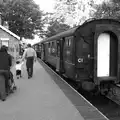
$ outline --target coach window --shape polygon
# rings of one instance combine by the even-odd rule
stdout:
[[[73,37],[74,36],[70,36],[69,38],[68,36],[65,40],[66,42],[66,46],[70,47],[72,43]]]
[[[36,44],[35,49],[37,52],[37,46]]]
[[[48,51],[50,55],[51,52],[50,43],[48,43]]]
[[[39,43],[38,45],[38,52],[39,50]]]
[[[59,42],[61,41],[57,41],[57,56],[60,57],[60,43]]]
[[[73,36],[72,36],[68,38],[68,45],[70,48],[71,45],[73,40]]]
[[[50,48],[50,54],[52,54],[52,42],[49,42]]]
[[[57,55],[56,54],[55,51],[55,42],[52,42],[51,51],[53,56]]]
[[[0,48],[2,45],[2,41],[0,39]]]
[[[72,45],[73,41],[73,36],[68,37],[66,39],[67,45],[66,56],[66,60],[72,63],[74,62],[73,53],[73,43]]]
[[[41,45],[39,45],[39,51],[41,51]]]
[[[37,51],[39,49],[39,45],[37,45]]]
[[[51,42],[51,55],[53,55],[53,50],[52,52],[53,46],[53,42]]]
[[[68,44],[69,40],[67,39],[65,39],[66,46],[68,46],[69,42]]]
[[[44,44],[42,44],[41,47],[41,51],[44,52]]]
[[[68,40],[68,47],[70,47],[71,41],[70,37]]]

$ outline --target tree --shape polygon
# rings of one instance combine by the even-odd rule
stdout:
[[[46,37],[50,37],[57,34],[61,32],[63,32],[71,28],[70,27],[70,26],[67,25],[59,22],[56,20],[55,21],[51,21],[50,23],[50,27],[49,25],[47,31],[48,31],[46,35]]]
[[[111,0],[108,2],[104,2],[100,5],[97,5],[95,9],[96,9],[95,14],[94,12],[93,17],[98,18],[107,18],[118,19],[119,21],[120,17],[120,6],[119,8],[120,4],[120,1],[118,0]]]
[[[9,27],[10,30],[14,33],[21,37],[33,39],[34,34],[38,33],[38,32],[42,31],[43,24],[42,23],[41,16],[42,18],[42,11],[40,11],[39,6],[34,3],[33,0],[9,0],[0,5],[0,11],[2,14],[2,20],[4,21],[8,21]]]
[[[90,4],[92,4],[90,3],[94,0],[55,0],[57,1],[56,4],[55,9],[54,20],[58,19],[57,20],[61,19],[59,20],[63,19],[65,24],[69,24],[70,26],[77,25],[81,24],[83,22],[87,19],[89,18],[89,12],[93,9]]]

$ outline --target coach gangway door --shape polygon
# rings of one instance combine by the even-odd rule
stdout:
[[[118,38],[119,38],[118,36],[117,29],[115,29],[116,27],[112,25],[108,25],[109,24],[105,25],[98,25],[96,26],[96,30],[94,38],[94,59],[95,57],[94,62],[94,80],[96,84],[100,84],[101,81],[117,81],[118,67]]]

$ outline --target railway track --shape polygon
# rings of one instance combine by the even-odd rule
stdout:
[[[111,99],[113,98],[110,98],[111,93],[109,93],[107,97],[100,94],[98,95],[97,96],[91,93],[87,92],[82,89],[75,89],[78,88],[77,84],[67,78],[63,76],[59,76],[62,77],[63,81],[64,79],[66,83],[67,82],[71,87],[77,91],[83,96],[94,106],[103,114],[110,120],[120,120],[120,105],[116,104],[118,103],[118,100],[115,101],[117,102],[113,102]],[[55,71],[55,69],[48,64],[45,63],[39,59],[39,62],[42,63],[43,66],[46,67],[47,67],[53,71],[53,75],[54,73],[54,71],[57,75],[60,75],[56,72]],[[115,92],[116,94],[116,91]]]
[[[77,91],[81,94],[93,105],[100,111],[108,118],[110,119],[108,120],[120,120],[120,106],[111,100],[100,94],[98,95],[97,96],[81,90]]]

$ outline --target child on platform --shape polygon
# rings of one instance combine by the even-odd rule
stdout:
[[[16,76],[18,80],[21,76],[22,77],[21,73],[23,62],[17,61],[16,62],[16,67],[15,65],[16,71]]]

